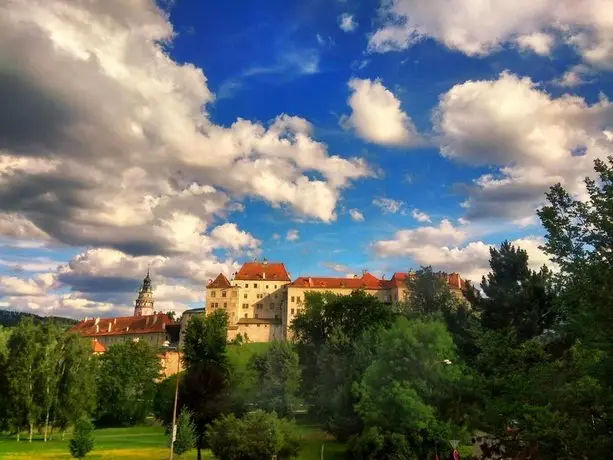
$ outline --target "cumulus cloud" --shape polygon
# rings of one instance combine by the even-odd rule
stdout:
[[[353,221],[360,222],[364,221],[364,217],[362,212],[357,209],[353,208],[354,209],[350,209],[349,212],[350,216]]]
[[[540,54],[549,54],[556,42],[575,47],[586,63],[605,68],[613,68],[613,23],[611,19],[611,6],[609,0],[583,0],[579,9],[573,0],[519,0],[512,2],[493,0],[436,0],[425,2],[421,0],[381,0],[383,24],[369,39],[369,51],[384,52],[404,49],[427,37],[433,38],[447,47],[458,50],[470,56],[483,56],[496,51],[506,43],[515,42]]]
[[[175,62],[167,51],[175,34],[167,16],[152,0],[133,2],[75,2],[67,0],[34,0],[26,2],[9,2],[0,6],[0,117],[0,239],[18,244],[29,242],[98,248],[123,254],[128,260],[161,257],[179,273],[186,263],[201,273],[221,264],[211,253],[213,246],[249,252],[258,248],[257,240],[230,223],[214,227],[216,220],[226,221],[244,198],[253,197],[276,207],[286,207],[297,215],[329,222],[337,219],[336,206],[343,190],[356,180],[374,174],[361,158],[346,158],[328,152],[327,146],[313,139],[311,124],[303,118],[281,114],[267,124],[240,119],[228,126],[215,125],[209,118],[207,108],[215,99],[202,70],[191,64]],[[50,297],[49,304],[60,310],[94,308],[112,312],[115,304],[128,309],[128,305],[89,298],[68,281],[65,270],[59,275],[74,291],[68,296]],[[24,297],[11,296],[9,304],[28,308]],[[13,293],[24,291],[13,281],[6,281]],[[312,71],[316,61],[304,62],[303,72]],[[300,56],[290,53],[283,59],[296,63]],[[118,254],[105,252],[114,261]],[[36,308],[47,308],[39,301]]]
[[[592,69],[585,65],[581,64],[577,64],[565,72],[560,78],[556,79],[553,83],[559,86],[568,88],[580,86],[588,83],[592,80],[588,79],[595,73]]]
[[[386,258],[396,257],[407,258],[420,265],[431,265],[435,269],[450,272],[459,272],[465,278],[478,283],[483,275],[489,272],[490,245],[481,241],[469,241],[471,232],[453,226],[451,222],[443,220],[438,227],[430,226],[397,231],[392,239],[375,241],[371,246],[374,253],[377,257]],[[529,264],[532,269],[537,269],[546,264],[555,268],[544,252],[538,248],[544,243],[543,237],[528,236],[510,242],[527,251],[529,256]]]
[[[401,109],[400,102],[391,91],[384,86],[380,80],[360,79],[355,78],[350,80],[348,84],[353,93],[349,96],[348,103],[352,110],[351,116],[341,118],[341,124],[346,127],[354,129],[358,136],[372,143],[393,146],[409,146],[419,144],[421,139],[410,117]]]
[[[404,210],[404,202],[402,201],[384,197],[380,197],[373,199],[372,204],[380,208],[384,214],[394,214],[400,212]]]
[[[430,216],[426,213],[417,209],[413,209],[411,212],[411,216],[416,220],[419,222],[431,222],[431,220]]]
[[[345,13],[341,15],[340,15],[338,20],[339,26],[344,32],[350,32],[354,31],[357,27],[358,25],[353,16],[349,14]]]
[[[613,152],[613,145],[606,131],[613,123],[613,105],[603,96],[600,101],[591,105],[578,96],[565,95],[555,98],[544,92],[528,78],[522,78],[504,71],[496,80],[469,81],[456,85],[442,95],[434,116],[434,123],[442,155],[472,165],[488,165],[498,167],[497,171],[480,176],[467,188],[468,198],[463,204],[469,220],[490,217],[502,217],[514,220],[530,217],[543,202],[545,193],[551,185],[560,182],[572,193],[584,196],[583,178],[592,173],[593,161]]]
[[[291,242],[296,241],[300,238],[299,231],[296,229],[292,229],[288,231],[286,235],[286,241],[290,241]]]

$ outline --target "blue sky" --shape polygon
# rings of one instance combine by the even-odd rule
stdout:
[[[36,0],[0,8],[0,115],[0,308],[73,316],[129,314],[140,280],[151,265],[159,309],[178,311],[203,304],[205,283],[219,272],[232,273],[244,261],[262,257],[285,262],[293,277],[309,274],[345,276],[367,269],[380,276],[429,264],[477,280],[486,271],[489,247],[509,238],[527,250],[535,267],[548,262],[539,247],[544,235],[534,211],[544,203],[544,192],[558,181],[579,198],[584,192],[582,178],[591,173],[593,161],[613,153],[613,106],[606,97],[613,93],[613,12],[604,0],[585,0],[583,10],[573,13],[566,2],[520,0],[512,9],[497,1],[431,0],[356,1],[348,0],[202,2],[194,0],[119,2],[79,6],[65,0]]]

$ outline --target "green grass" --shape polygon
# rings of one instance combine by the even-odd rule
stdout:
[[[94,450],[86,458],[94,460],[122,460],[133,459],[160,460],[168,458],[167,438],[162,428],[158,427],[134,427],[130,428],[111,428],[94,430],[95,442]],[[67,433],[65,441],[60,440],[59,435],[55,434],[53,440],[44,443],[40,435],[34,436],[32,444],[23,439],[18,443],[13,436],[0,435],[0,459],[7,460],[44,459],[70,459],[68,444],[71,434]],[[344,445],[332,440],[323,432],[315,426],[301,422],[299,426],[303,441],[303,447],[299,460],[318,460],[320,456],[321,444],[325,444],[324,451],[326,460],[339,460],[344,458]],[[180,458],[186,460],[193,460],[197,454],[193,451]],[[213,458],[209,455],[202,455],[207,459]]]

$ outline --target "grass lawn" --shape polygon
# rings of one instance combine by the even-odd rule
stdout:
[[[162,428],[158,427],[135,427],[131,428],[119,428],[101,429],[95,431],[95,443],[94,450],[85,458],[94,460],[98,459],[111,460],[137,459],[160,460],[168,458],[167,438]],[[51,442],[43,443],[41,436],[35,436],[32,443],[23,440],[17,443],[14,437],[0,435],[0,459],[7,460],[42,459],[71,459],[68,449],[68,440],[71,434],[67,434],[66,439],[62,442],[57,435]],[[319,460],[320,456],[321,444],[325,443],[324,451],[326,460],[340,460],[344,453],[344,446],[331,440],[317,427],[301,424],[300,428],[304,440],[300,460]],[[195,450],[180,458],[187,460],[192,460],[196,458]],[[204,455],[204,459],[213,457]]]

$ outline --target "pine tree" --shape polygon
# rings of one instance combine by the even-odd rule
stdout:
[[[93,430],[93,426],[90,420],[86,418],[82,418],[76,423],[73,437],[70,441],[69,446],[70,453],[74,458],[81,459],[85,457],[94,447]]]
[[[180,456],[195,447],[196,443],[196,435],[194,423],[192,421],[192,412],[188,409],[183,409],[178,417],[176,437],[174,444],[174,453]]]

